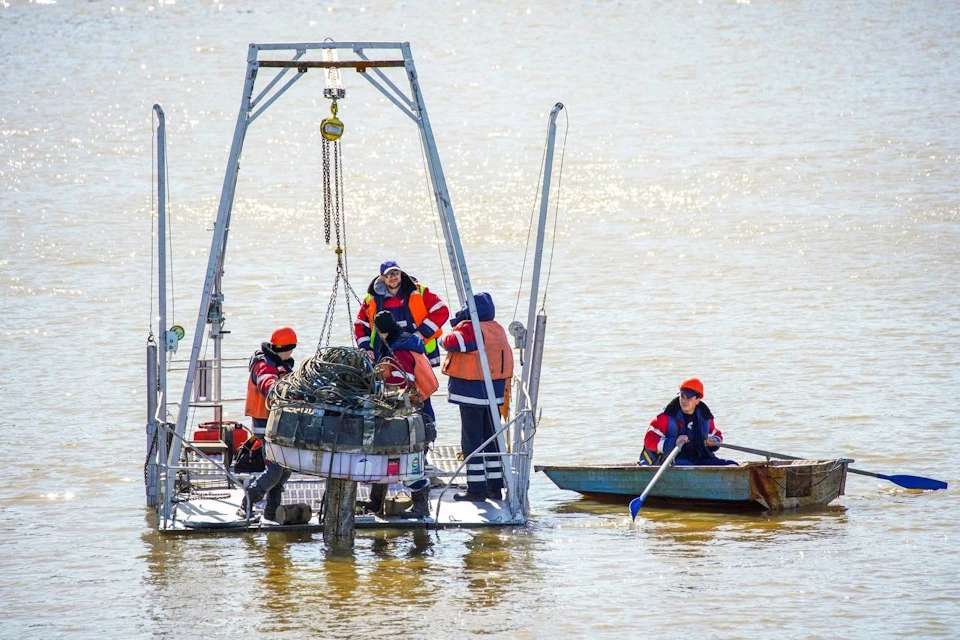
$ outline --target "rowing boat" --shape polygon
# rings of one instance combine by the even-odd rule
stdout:
[[[826,460],[779,460],[742,462],[734,466],[678,466],[662,476],[649,495],[648,503],[677,508],[686,508],[702,506],[740,509],[783,510],[826,505],[844,493],[848,465],[854,461],[845,458]],[[617,500],[633,498],[641,494],[659,467],[629,464],[571,466],[537,465],[534,470],[541,471],[561,489],[573,491],[592,497]]]

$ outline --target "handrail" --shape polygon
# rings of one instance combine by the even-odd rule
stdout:
[[[247,364],[238,364],[226,366],[216,364],[216,360],[210,360],[211,369],[228,370],[232,370],[247,369]],[[179,366],[170,366],[169,371],[186,371],[189,367],[189,362],[184,360],[175,361],[181,365]]]
[[[243,480],[232,473],[226,465],[214,460],[201,451],[189,441],[177,434],[175,429],[171,429],[164,420],[157,425],[165,432],[171,434],[181,442],[181,444],[192,450],[205,460],[217,468],[223,471],[229,481],[239,487],[243,487]],[[164,530],[166,527],[166,522],[171,516],[171,496],[164,490]],[[175,470],[176,471],[186,469],[186,467],[181,467],[178,460],[178,464],[170,465],[165,462],[161,465],[165,471]],[[250,499],[245,493],[245,501]]]
[[[506,423],[472,452],[468,455],[464,457],[464,459],[454,472],[450,479],[441,492],[437,500],[437,505],[434,518],[435,522],[439,522],[439,515],[443,497],[451,487],[452,481],[458,477],[466,465],[471,459],[497,456],[502,457],[522,457],[526,454],[519,452],[482,452],[481,450],[500,435],[517,422],[521,415],[529,412],[525,410]],[[511,512],[511,516],[515,518],[515,514]]]

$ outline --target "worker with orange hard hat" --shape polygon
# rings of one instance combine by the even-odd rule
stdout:
[[[702,400],[704,396],[704,384],[697,378],[688,378],[679,384],[679,393],[650,424],[644,439],[644,446],[638,465],[658,465],[677,447],[682,447],[675,460],[676,465],[725,465],[738,464],[734,461],[721,459],[714,454],[722,440],[722,434],[716,427],[713,414]]]
[[[252,418],[252,429],[256,442],[248,444],[262,452],[262,441],[265,435],[269,412],[266,401],[277,380],[293,371],[294,363],[292,353],[297,344],[297,335],[292,328],[285,326],[273,331],[269,342],[263,342],[250,359],[245,414]],[[245,492],[250,505],[260,501],[266,494],[267,500],[263,517],[273,521],[282,498],[283,486],[292,472],[273,461],[266,461],[266,470]],[[249,518],[250,514],[243,504],[238,514]]]

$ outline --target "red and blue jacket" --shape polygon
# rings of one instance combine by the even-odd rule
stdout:
[[[282,360],[273,349],[269,342],[264,342],[251,358],[248,365],[250,373],[248,380],[245,408],[245,415],[249,416],[254,418],[254,431],[256,436],[263,436],[266,419],[270,414],[266,406],[266,399],[277,380],[281,377],[293,371],[294,363],[293,359]]]
[[[440,338],[440,344],[445,351],[469,353],[478,351],[478,347],[468,308],[466,304],[452,319],[453,330]],[[484,380],[470,380],[449,376],[448,381],[448,401],[455,404],[481,406],[488,405],[488,397]],[[478,293],[474,297],[480,322],[494,321],[495,316],[495,307],[491,297],[486,293]],[[504,391],[507,379],[493,379],[493,385],[498,405],[502,405],[504,401]]]
[[[378,363],[388,358],[391,364],[397,364],[388,369],[384,380],[387,384],[396,385],[403,388],[414,381],[415,363],[413,353],[424,353],[424,344],[419,335],[409,333],[404,330],[393,336],[388,348],[382,339],[376,342],[375,359]]]
[[[722,433],[716,428],[713,413],[702,401],[698,404],[692,416],[685,416],[680,407],[679,398],[674,398],[650,424],[644,438],[644,447],[640,457],[639,465],[658,465],[675,447],[678,436],[687,435],[689,439],[676,458],[695,462],[707,458],[715,458],[712,452],[715,448],[706,447],[705,440],[711,437],[722,442]]]
[[[382,343],[382,339],[373,325],[373,319],[378,311],[388,310],[401,328],[409,332],[419,334],[424,343],[426,356],[432,366],[439,366],[440,356],[437,340],[441,332],[440,327],[449,319],[449,308],[439,297],[406,273],[402,271],[400,287],[396,295],[390,293],[380,278],[374,278],[369,285],[367,294],[354,322],[355,339],[359,348],[372,350],[376,352],[378,343]]]

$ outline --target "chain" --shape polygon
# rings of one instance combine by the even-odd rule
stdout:
[[[345,221],[342,158],[339,141],[334,141],[331,153],[331,142],[325,139],[322,143],[324,232],[326,245],[330,245],[332,226],[336,239],[335,251],[337,258],[336,275],[317,346],[318,353],[330,345],[337,298],[342,280],[344,287],[344,294],[346,301],[348,322],[352,321],[353,315],[351,303],[351,295],[361,305],[360,299],[349,283],[346,243],[346,226]],[[331,157],[333,166],[331,186]]]
[[[343,202],[343,182],[342,157],[338,143],[335,151],[336,225],[338,248],[340,244],[342,231],[342,252],[338,252],[338,274],[342,276],[345,286],[345,296],[348,320],[352,318],[351,298],[347,291],[361,305],[360,299],[349,283],[349,278],[347,252],[346,215],[341,215],[341,209]]]
[[[331,333],[332,333],[333,321],[340,279],[339,258],[338,259],[338,265],[337,274],[333,285],[320,335],[320,341],[317,348],[318,354],[325,346],[329,346]]]
[[[325,244],[330,245],[330,228],[331,222],[330,213],[331,215],[330,206],[331,197],[330,188],[330,142],[325,139],[322,142],[322,166],[323,178],[324,226]]]
[[[159,426],[154,432],[153,438],[149,446],[143,469],[144,480],[145,484],[147,483],[148,469],[149,464],[155,450],[158,445]]]
[[[335,142],[333,151],[334,161],[334,224],[336,236],[337,248],[341,248],[341,211],[342,189],[342,163],[340,157],[340,147],[339,142]],[[327,244],[329,244],[329,222],[326,229],[327,237]],[[339,272],[341,261],[341,254],[338,253],[338,272]],[[329,194],[330,187],[328,175],[328,181],[326,188]],[[325,141],[325,145],[330,144]]]

